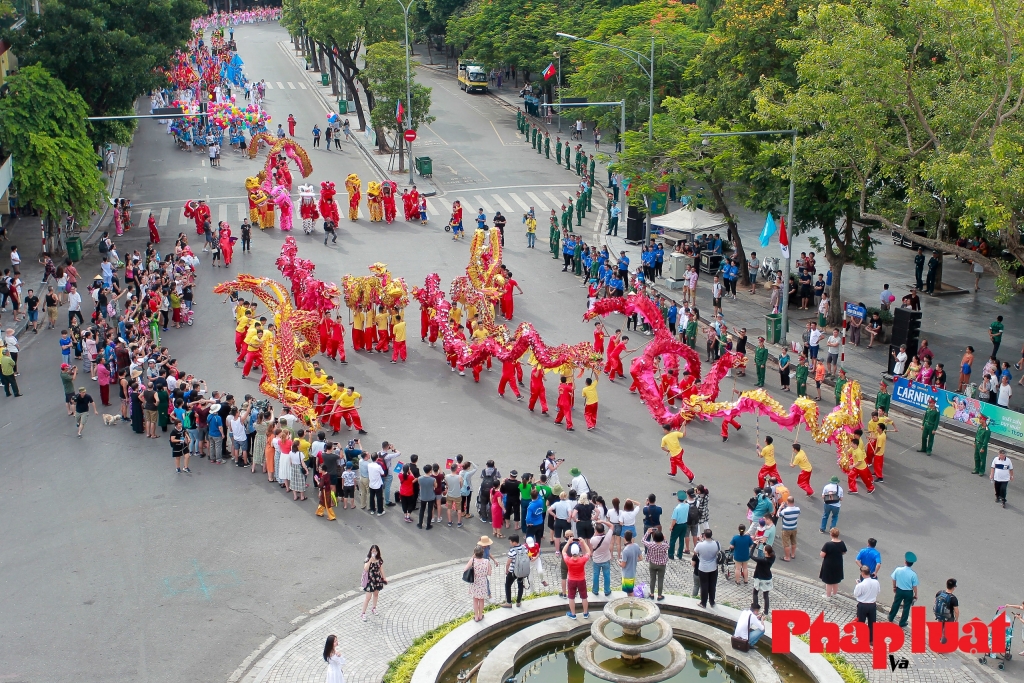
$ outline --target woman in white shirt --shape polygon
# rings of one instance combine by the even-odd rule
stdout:
[[[345,663],[345,659],[340,653],[338,649],[337,637],[332,634],[327,637],[323,654],[324,659],[328,664],[326,679],[326,683],[344,683],[345,681],[342,669]]]
[[[623,508],[620,514],[620,521],[622,528],[622,532],[631,531],[633,539],[636,539],[636,518],[639,511],[639,503],[627,498],[623,505]]]
[[[620,500],[617,498],[613,498],[611,508],[606,509],[606,519],[612,526],[612,551],[617,558],[621,552],[621,538],[622,532],[621,521]]]
[[[901,345],[898,353],[894,353],[892,354],[896,361],[894,365],[893,372],[894,376],[902,376],[904,372],[908,358],[906,351],[906,345]]]

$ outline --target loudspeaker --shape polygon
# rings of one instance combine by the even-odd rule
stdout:
[[[643,243],[646,231],[645,227],[646,213],[641,211],[636,207],[629,205],[627,209],[626,228],[626,241],[634,243]]]
[[[922,312],[901,308],[896,308],[893,313],[894,318],[891,343],[898,350],[899,346],[906,344],[908,359],[917,354],[921,335]]]

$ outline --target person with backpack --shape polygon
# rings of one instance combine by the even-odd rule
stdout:
[[[531,560],[526,547],[520,544],[520,535],[512,533],[509,538],[510,544],[506,562],[505,591],[506,600],[502,607],[507,608],[512,608],[511,591],[514,583],[517,587],[516,607],[521,607],[522,598],[524,590],[524,581],[529,577]]]
[[[844,494],[843,490],[839,483],[839,476],[832,476],[828,484],[823,487],[822,494],[824,509],[820,529],[820,533],[826,533],[826,528],[831,529],[837,525],[840,513],[841,500]]]
[[[499,484],[501,477],[500,473],[494,465],[494,460],[488,460],[485,467],[481,473],[482,480],[478,496],[478,510],[481,521],[486,522],[490,522],[491,518],[490,512],[490,490]]]
[[[957,586],[957,582],[955,578],[951,578],[946,581],[946,588],[936,593],[933,611],[936,621],[943,623],[954,622],[959,620],[959,605],[958,598],[953,594]],[[941,643],[946,643],[946,630],[943,625],[942,632]]]

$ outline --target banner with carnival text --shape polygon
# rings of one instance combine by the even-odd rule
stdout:
[[[934,398],[941,419],[959,423],[976,429],[979,424],[979,415],[985,415],[989,422],[989,427],[993,435],[1024,442],[1024,414],[946,390],[935,388],[903,378],[897,378],[892,389],[892,402],[924,411],[927,407],[929,398]]]

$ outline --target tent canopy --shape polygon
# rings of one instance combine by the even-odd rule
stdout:
[[[710,213],[699,209],[691,209],[685,207],[662,216],[652,217],[651,221],[653,225],[676,231],[690,233],[701,233],[719,231],[728,227],[723,215]]]

